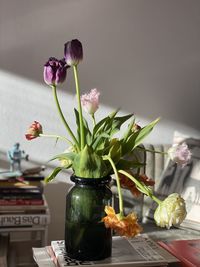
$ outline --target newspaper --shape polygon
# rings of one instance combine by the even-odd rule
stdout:
[[[33,250],[33,258],[39,267],[55,267],[59,265],[56,265],[50,255],[49,255],[47,247],[43,247],[41,248],[35,248],[31,249]]]
[[[63,240],[53,241],[51,242],[51,246],[54,252],[60,267],[79,265],[84,265],[86,266],[95,265],[98,267],[102,267],[110,265],[115,267],[124,265],[129,266],[137,267],[154,266],[167,266],[169,262],[179,262],[176,258],[156,244],[155,242],[146,236],[139,236],[131,239],[115,236],[113,239],[112,256],[103,260],[95,261],[78,261],[67,256],[65,249],[65,244]]]

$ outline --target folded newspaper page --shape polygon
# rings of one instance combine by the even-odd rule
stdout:
[[[98,267],[104,267],[109,265],[117,267],[122,265],[135,267],[156,266],[167,266],[169,262],[180,262],[176,258],[156,244],[156,243],[147,237],[140,236],[130,239],[119,237],[113,237],[112,257],[103,260],[97,261],[78,261],[67,256],[65,249],[65,245],[63,240],[57,241],[52,241],[51,246],[54,252],[60,267],[76,265],[95,265]]]
[[[52,259],[48,251],[47,247],[43,247],[41,248],[35,248],[31,249],[33,250],[33,258],[39,267],[56,267],[59,266],[55,263],[53,257]]]

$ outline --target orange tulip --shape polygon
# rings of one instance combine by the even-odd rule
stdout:
[[[106,206],[105,209],[105,211],[107,215],[102,220],[105,224],[106,228],[110,228],[116,231],[119,235],[129,237],[133,237],[140,233],[142,231],[142,227],[137,223],[137,217],[135,213],[131,213],[126,216],[123,216],[121,219],[118,213],[117,215],[114,210],[111,206]]]

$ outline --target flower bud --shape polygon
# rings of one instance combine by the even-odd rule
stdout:
[[[156,210],[154,214],[154,218],[156,222],[157,225],[161,227],[165,227],[169,229],[172,225],[177,226],[178,226],[182,223],[185,218],[187,214],[186,210],[185,203],[184,199],[178,194],[176,193],[172,193],[174,194],[169,195],[165,200],[160,203]]]
[[[44,80],[47,84],[51,86],[53,85],[57,85],[64,82],[66,78],[66,76],[67,70],[66,72],[67,67],[65,62],[64,59],[60,60],[57,59],[51,56],[44,66],[44,70],[43,74],[44,76]]]
[[[186,143],[181,143],[183,144],[175,144],[168,150],[168,154],[171,160],[179,164],[183,167],[188,163],[191,158],[191,153]]]
[[[100,93],[98,92],[96,88],[90,91],[90,93],[82,95],[81,98],[81,102],[82,106],[85,111],[86,112],[93,115],[97,110],[99,106],[99,97]]]
[[[76,39],[75,39],[71,41],[70,41],[65,44],[64,54],[65,60],[68,66],[73,66],[78,65],[79,61],[81,61],[83,58],[83,52],[82,45],[80,41]]]
[[[39,135],[43,133],[41,124],[39,122],[35,121],[34,121],[29,128],[27,132],[27,134],[25,134],[25,136],[27,140],[31,140],[35,138],[39,137]]]
[[[141,126],[135,123],[134,123],[132,127],[132,132],[139,132],[137,131],[141,130]]]

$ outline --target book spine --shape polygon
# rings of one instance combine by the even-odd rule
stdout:
[[[0,188],[0,195],[19,194],[41,194],[43,190],[44,189],[37,187],[39,188],[27,188],[20,187],[16,188]]]
[[[33,180],[35,181],[26,181],[22,182],[18,181],[0,181],[0,187],[3,188],[11,188],[24,187],[28,186],[31,187],[29,186],[36,187],[43,187],[43,185],[42,181],[37,181]]]
[[[0,200],[16,200],[14,199],[19,200],[17,199],[27,200],[38,199],[36,200],[42,199],[42,194],[16,194],[18,195],[13,194],[15,195],[5,194],[6,195],[0,194]]]
[[[19,214],[21,215],[14,214],[10,215],[2,214],[4,215],[0,215],[0,227],[5,227],[28,226],[33,226],[46,225],[50,223],[50,215],[48,214]]]
[[[31,175],[27,176],[29,175],[23,177],[24,181],[43,181],[45,177],[43,176],[36,176],[32,175],[31,177]]]
[[[44,200],[42,199],[0,199],[0,206],[8,206],[23,205],[44,205]]]

